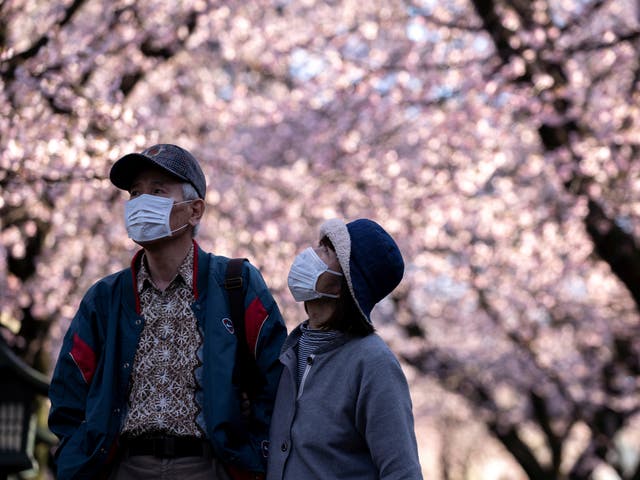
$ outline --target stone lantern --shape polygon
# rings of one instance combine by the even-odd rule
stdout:
[[[48,390],[48,382],[46,376],[32,368],[14,354],[0,335],[0,479],[4,479],[10,474],[19,472],[33,468],[35,459],[33,455],[36,435],[36,399],[38,395],[47,396]]]

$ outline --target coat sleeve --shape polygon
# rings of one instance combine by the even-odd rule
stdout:
[[[285,324],[279,309],[262,276],[256,268],[249,264],[249,286],[245,300],[245,330],[246,338],[263,378],[261,385],[252,401],[252,410],[251,435],[254,448],[258,451],[265,466],[267,457],[269,427],[274,405],[276,392],[282,368],[279,358],[280,352],[287,334]]]
[[[79,439],[85,437],[78,432],[85,427],[86,407],[86,401],[90,386],[97,366],[99,349],[96,336],[91,326],[95,313],[88,298],[89,292],[83,300],[65,335],[49,388],[49,395],[51,406],[48,421],[49,428],[60,440],[55,456],[59,471],[66,469],[66,464],[82,461],[87,456],[80,451],[82,447],[74,438]]]
[[[421,480],[422,476],[417,449],[411,400],[407,382],[399,363],[391,351],[386,347],[373,353],[367,360],[364,369],[356,406],[356,426],[365,438],[373,460],[379,473],[380,480]]]

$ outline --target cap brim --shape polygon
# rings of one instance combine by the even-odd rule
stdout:
[[[184,181],[189,181],[176,173],[157,163],[152,159],[140,153],[132,153],[124,156],[115,162],[110,171],[110,179],[113,185],[120,189],[129,191],[133,181],[140,171],[147,167],[153,167],[158,168]]]

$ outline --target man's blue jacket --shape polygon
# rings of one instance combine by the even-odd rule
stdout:
[[[49,394],[51,402],[49,428],[61,439],[56,453],[57,477],[65,480],[94,478],[106,469],[117,449],[120,430],[127,413],[128,392],[134,357],[144,322],[140,309],[135,279],[141,260],[141,250],[133,259],[131,267],[106,277],[94,284],[87,292],[65,336],[51,382]],[[269,424],[281,368],[278,356],[286,335],[286,328],[279,310],[259,271],[248,262],[244,262],[243,273],[246,339],[265,380],[259,392],[252,400],[252,412],[247,431],[247,418],[242,414],[239,388],[232,383],[237,344],[231,317],[227,292],[224,287],[227,258],[206,253],[194,243],[194,302],[192,306],[204,339],[200,384],[202,388],[201,400],[207,434],[217,458],[233,467],[259,473],[265,471]],[[246,432],[243,439],[237,432]]]

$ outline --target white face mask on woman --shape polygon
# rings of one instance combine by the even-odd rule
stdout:
[[[313,248],[309,247],[300,253],[295,259],[291,267],[288,277],[288,286],[295,300],[299,302],[311,300],[323,297],[337,298],[340,296],[316,291],[317,280],[322,273],[327,272],[335,275],[342,276],[341,273],[329,269],[328,265],[316,254]]]
[[[174,205],[191,202],[193,200],[188,200],[174,203],[173,199],[169,198],[146,194],[143,194],[129,201],[125,205],[125,224],[129,238],[137,242],[146,242],[170,236],[189,225],[188,223],[174,230],[171,230],[170,223],[170,215]]]

